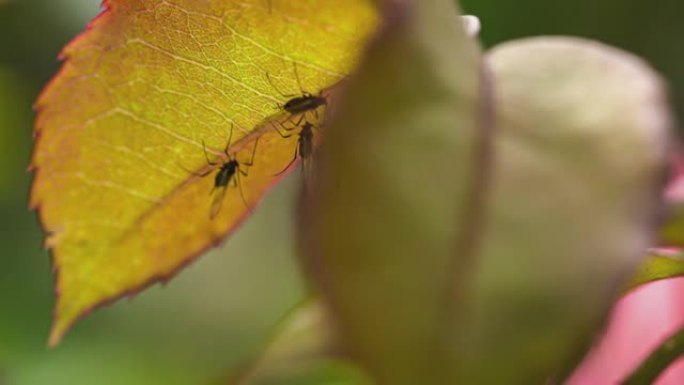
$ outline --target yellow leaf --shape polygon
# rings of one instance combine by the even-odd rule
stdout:
[[[347,0],[342,8],[334,1],[234,0],[109,0],[103,13],[63,51],[64,66],[37,100],[36,141],[32,163],[35,173],[30,205],[38,209],[57,276],[56,289],[58,297],[50,343],[56,345],[70,326],[93,308],[138,291],[152,283],[169,279],[182,267],[229,235],[258,203],[265,191],[280,179],[279,173],[293,160],[299,131],[293,127],[291,138],[283,138],[282,126],[291,127],[300,120],[281,109],[288,99],[306,92],[315,95],[340,81],[354,66],[363,43],[378,22],[375,7],[366,0]],[[216,189],[215,176],[233,158],[239,165],[225,187]],[[315,123],[316,114],[309,110],[304,118]],[[281,134],[274,129],[275,118]],[[210,217],[214,205],[216,217]]]

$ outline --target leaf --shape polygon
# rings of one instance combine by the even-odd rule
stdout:
[[[677,156],[673,156],[671,177],[665,195],[667,203],[665,213],[665,219],[659,231],[659,238],[656,243],[660,247],[649,250],[636,274],[628,284],[626,288],[628,290],[653,281],[684,276],[684,262],[681,251],[680,246],[684,245],[684,206],[682,202],[682,197],[684,162],[679,153]]]
[[[477,227],[481,183],[486,179],[488,123],[481,109],[489,104],[483,101],[487,91],[482,82],[479,50],[457,22],[458,12],[451,0],[397,2],[390,7],[382,33],[372,44],[359,71],[349,82],[347,91],[341,97],[326,135],[326,143],[316,164],[319,169],[310,197],[306,196],[300,227],[306,267],[334,315],[347,351],[381,384],[455,384],[453,367],[455,301],[451,298],[459,283],[454,281],[456,267],[468,263],[475,242],[469,236]]]
[[[668,213],[666,220],[662,227],[660,234],[661,238],[660,241],[662,245],[672,247],[680,247],[684,246],[684,205],[680,199],[671,203],[671,208]]]
[[[283,385],[288,384],[299,385],[310,384],[315,385],[333,383],[337,385],[354,385],[369,384],[368,379],[356,368],[342,358],[336,334],[326,310],[318,302],[310,301],[296,309],[284,319],[263,354],[234,379],[228,383],[236,385]]]
[[[221,243],[256,206],[266,190],[281,178],[275,175],[288,165],[294,154],[298,136],[285,140],[266,121],[293,122],[278,106],[290,99],[282,94],[316,93],[335,84],[353,67],[362,44],[376,25],[375,9],[366,0],[351,0],[342,7],[326,1],[290,2],[275,0],[188,0],[152,1],[108,0],[101,15],[61,53],[66,63],[37,101],[36,141],[32,163],[35,174],[30,205],[38,210],[57,276],[56,291],[58,296],[50,344],[55,345],[74,322],[95,307],[135,293],[151,283],[167,280],[202,252]],[[238,186],[228,184],[215,219],[209,217],[216,170],[207,161],[228,162],[223,151],[230,138],[230,152],[250,175],[239,175]],[[254,166],[246,167],[254,150]],[[210,171],[206,178],[193,175]]]
[[[496,140],[496,175],[487,230],[483,235],[483,246],[466,313],[461,323],[463,383],[561,383],[564,373],[587,345],[612,303],[654,239],[656,220],[662,204],[662,175],[666,168],[672,113],[666,100],[662,80],[649,66],[631,54],[592,41],[559,37],[540,37],[509,42],[493,49],[486,57],[496,78],[498,134]],[[491,370],[491,362],[497,363],[497,370]]]
[[[641,266],[628,285],[628,289],[632,289],[644,284],[655,281],[660,280],[684,276],[684,260],[680,251],[655,250],[643,261]]]
[[[665,192],[665,196],[668,202],[668,206],[665,212],[665,219],[660,232],[660,237],[658,245],[664,247],[679,247],[684,246],[684,158],[681,153],[676,152],[671,161],[671,169],[669,179],[669,183]]]

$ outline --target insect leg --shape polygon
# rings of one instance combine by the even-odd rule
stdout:
[[[299,87],[301,93],[304,95],[306,94],[302,86],[299,75],[297,65],[295,61],[293,61],[294,72],[296,77],[297,83]]]
[[[203,141],[202,141],[204,153],[208,164],[212,166],[215,166],[219,164],[215,162],[212,162],[209,158],[205,142]]]
[[[275,176],[279,176],[286,172],[295,162],[298,158],[299,154],[299,145],[297,145],[295,149],[294,157],[293,158],[288,164],[285,168],[276,174],[273,175]]]
[[[216,169],[210,169],[203,172],[195,172],[186,168],[182,164],[178,163],[179,167],[180,167],[185,171],[190,174],[197,177],[205,177],[214,171]]]
[[[248,162],[242,163],[247,166],[252,166],[254,162],[256,151],[260,137],[258,137],[255,141],[255,145],[254,145],[250,161]]]
[[[299,127],[304,119],[306,113],[302,113],[297,121],[292,128],[293,129]]]
[[[271,78],[268,72],[266,72],[266,76],[268,81],[273,88],[283,97],[286,98],[290,98],[296,96],[292,94],[288,94],[290,95],[284,93],[277,87],[276,87]]]
[[[294,134],[290,133],[297,127],[289,127],[291,128],[286,127],[282,124],[280,124],[280,127],[286,132],[285,134],[280,131],[280,129],[277,124],[274,124],[274,129],[281,137],[285,139],[289,138]]]
[[[252,209],[247,202],[244,195],[243,188],[242,190],[241,178],[239,174],[238,175],[237,173],[235,182],[236,182],[241,198],[242,199],[245,206],[250,213],[250,214],[254,214]]]

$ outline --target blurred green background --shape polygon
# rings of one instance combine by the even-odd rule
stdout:
[[[58,68],[57,55],[61,47],[79,32],[99,10],[99,0],[0,0],[0,385],[159,384],[208,384],[220,379],[258,351],[281,316],[304,296],[304,286],[296,268],[293,239],[293,204],[297,181],[292,178],[272,192],[251,220],[222,248],[202,258],[165,286],[156,286],[131,300],[122,300],[112,306],[99,310],[79,324],[57,349],[47,349],[45,343],[51,319],[52,279],[48,255],[42,248],[42,236],[34,213],[28,211],[26,205],[30,176],[26,171],[31,147],[32,102],[40,90]],[[465,10],[480,17],[483,24],[482,38],[485,46],[519,37],[542,34],[565,34],[593,37],[640,54],[662,72],[668,80],[679,111],[684,108],[684,50],[678,38],[684,35],[684,24],[679,20],[684,11],[684,2],[677,0],[646,2],[635,0],[584,0],[562,1],[534,0],[463,0]]]

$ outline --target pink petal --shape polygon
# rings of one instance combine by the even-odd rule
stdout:
[[[628,375],[664,340],[684,325],[684,278],[679,278],[651,283],[633,291],[618,301],[611,315],[607,331],[569,380],[568,385],[616,384]],[[666,371],[657,381],[655,385],[684,385],[684,360],[679,360]]]

